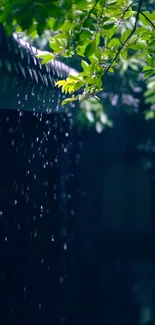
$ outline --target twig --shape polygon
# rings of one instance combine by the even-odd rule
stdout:
[[[139,2],[139,0],[136,0],[131,3],[130,4],[125,10],[122,14],[121,19],[120,17],[120,22],[124,17],[125,13],[128,12],[128,11],[132,5]]]
[[[151,20],[142,12],[140,12],[141,15],[145,17],[152,26],[155,30],[155,26]]]
[[[99,1],[100,0],[96,0],[94,5],[90,11],[89,12],[87,16],[87,18],[86,16],[82,24],[80,32],[77,34],[75,38],[72,42],[72,43],[76,42],[79,37],[81,34],[83,30],[83,27],[86,22],[89,18],[91,14],[92,14],[94,10],[97,5],[97,4]],[[70,46],[73,44],[69,45]]]
[[[104,76],[108,73],[109,69],[113,66],[112,65],[115,61],[124,47],[125,45],[134,33],[136,30],[138,20],[139,16],[142,3],[143,0],[140,0],[139,3],[137,12],[135,22],[133,29],[130,34],[125,41],[121,46],[115,56],[108,68],[105,71],[103,77],[106,77]]]
[[[64,49],[54,57],[57,58],[64,53],[76,42],[77,42],[78,39],[81,34],[82,34],[83,28],[84,25],[89,18],[90,16],[93,12],[96,6],[99,1],[100,0],[96,0],[94,5],[90,11],[89,12],[87,16],[87,18],[86,16],[81,26],[80,32],[76,35],[76,37],[72,39],[71,37],[70,42],[68,42],[67,47]]]

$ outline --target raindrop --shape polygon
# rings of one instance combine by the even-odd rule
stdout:
[[[14,205],[16,206],[18,202],[16,201],[18,200],[14,200]]]
[[[54,242],[54,235],[52,233],[52,242]]]
[[[67,244],[65,242],[63,247],[66,252],[67,249]]]
[[[6,235],[5,240],[6,243],[8,239]]]
[[[13,140],[12,139],[11,145],[14,146],[15,145],[15,141]]]
[[[37,237],[37,233],[35,228],[34,233],[34,237]]]
[[[65,136],[68,137],[70,135],[67,133],[65,133]]]
[[[60,279],[60,283],[63,283],[64,279],[61,275]]]
[[[42,305],[40,303],[39,305],[39,309],[41,309]]]
[[[20,228],[20,223],[18,223],[17,228],[19,231],[21,227]]]
[[[9,133],[13,133],[14,129],[13,131],[13,128],[10,127],[9,129]]]
[[[61,320],[64,324],[66,321],[67,320],[63,317],[62,316]]]
[[[64,148],[64,152],[66,153],[67,152],[67,148]]]
[[[0,212],[0,216],[2,219],[3,215],[3,212],[1,210]]]
[[[42,257],[41,262],[42,265],[44,263],[44,259]]]

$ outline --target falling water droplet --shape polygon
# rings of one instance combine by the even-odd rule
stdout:
[[[62,276],[60,278],[60,283],[63,283],[63,279],[64,280]]]
[[[34,233],[34,237],[37,237],[37,233],[35,228]]]

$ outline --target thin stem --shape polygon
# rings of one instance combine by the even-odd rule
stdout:
[[[125,41],[121,46],[115,56],[108,68],[106,70],[103,76],[104,78],[105,76],[108,72],[109,70],[112,66],[112,65],[115,61],[126,44],[132,36],[136,30],[137,26],[137,24],[139,17],[141,7],[142,3],[143,0],[140,0],[139,3],[137,12],[135,22],[133,29],[130,34]]]
[[[150,24],[151,24],[154,29],[155,29],[155,26],[151,20],[142,12],[140,12],[141,15],[145,17]]]

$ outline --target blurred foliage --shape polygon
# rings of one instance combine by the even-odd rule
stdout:
[[[106,125],[110,126],[113,124],[108,117],[109,112],[122,106],[129,114],[138,112],[140,105],[144,107],[144,114],[147,120],[155,117],[154,93],[155,81],[155,4],[153,0],[147,1],[137,0],[133,1],[127,0],[39,0],[1,0],[0,9],[0,21],[5,27],[9,35],[14,31],[21,32],[25,32],[26,37],[33,39],[34,44],[38,44],[44,51],[40,56],[42,60],[43,64],[56,58],[64,60],[79,70],[79,74],[75,76],[70,75],[67,79],[57,82],[57,86],[62,88],[62,92],[72,95],[63,102],[63,104],[79,100],[81,108],[77,118],[83,123],[86,123],[85,116],[87,119],[87,124],[91,125],[95,125],[97,131],[101,132]]]

